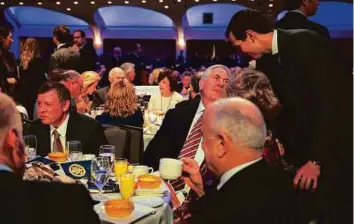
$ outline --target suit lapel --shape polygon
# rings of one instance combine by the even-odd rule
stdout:
[[[51,150],[50,140],[51,140],[50,132],[50,128],[49,125],[44,125],[43,123],[43,125],[40,129],[40,131],[39,136],[43,136],[44,137],[37,138],[38,143],[37,150],[38,150],[37,154],[46,156]]]
[[[66,133],[66,141],[78,140],[77,135],[79,132],[79,130],[76,130],[75,120],[76,116],[77,116],[75,112],[71,113],[70,112],[70,116],[68,122]]]

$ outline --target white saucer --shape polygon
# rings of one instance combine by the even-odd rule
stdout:
[[[158,207],[162,205],[163,205],[164,201],[161,197],[155,196],[135,196],[131,198],[131,201],[135,203],[143,205],[154,208]]]

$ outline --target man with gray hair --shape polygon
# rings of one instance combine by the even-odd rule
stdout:
[[[124,63],[119,67],[124,71],[125,75],[125,76],[129,82],[133,84],[133,83],[135,79],[136,74],[135,71],[135,64],[128,62]]]
[[[0,188],[0,197],[2,201],[0,204],[0,215],[2,223],[84,223],[99,223],[99,219],[93,208],[93,202],[88,192],[83,185],[73,184],[65,184],[53,182],[27,182],[22,180],[22,176],[24,172],[26,158],[22,136],[22,129],[21,118],[15,107],[15,103],[6,95],[0,92],[0,179],[1,183]],[[65,212],[58,216],[57,211],[62,208],[66,208]]]
[[[109,90],[110,86],[119,81],[123,81],[126,77],[125,72],[119,67],[115,67],[110,70],[108,77],[110,84],[109,86],[104,87],[97,90],[93,93],[93,98],[92,107],[96,107],[101,105],[105,103],[107,99],[107,94]]]
[[[158,169],[160,158],[183,158],[185,157],[193,159],[197,161],[198,165],[202,164],[204,160],[204,153],[201,147],[201,120],[204,110],[213,102],[221,98],[226,97],[226,89],[228,86],[230,78],[230,73],[228,68],[223,65],[213,65],[204,72],[199,83],[200,91],[200,96],[195,97],[194,100],[184,101],[176,105],[175,109],[171,109],[167,112],[161,127],[149,144],[143,156],[143,163],[157,169]],[[185,186],[184,182],[179,180],[171,182],[173,187],[178,193],[179,202],[183,202],[189,191],[188,186]],[[208,185],[212,184],[213,179],[205,178],[206,184]]]
[[[293,220],[291,214],[295,205],[295,199],[292,189],[291,181],[286,179],[282,174],[270,167],[262,157],[266,134],[266,126],[260,110],[251,102],[241,98],[228,98],[215,101],[205,110],[202,121],[203,140],[202,145],[205,155],[205,159],[208,169],[220,180],[214,191],[205,193],[204,185],[198,164],[195,160],[188,158],[182,158],[183,171],[187,174],[181,178],[197,193],[199,199],[191,203],[190,209],[192,217],[191,223],[273,223],[292,223]],[[217,210],[214,205],[218,206]]]

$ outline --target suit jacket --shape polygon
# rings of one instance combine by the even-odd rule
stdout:
[[[341,67],[337,62],[333,56],[328,39],[312,31],[306,30],[284,30],[278,29],[278,44],[279,54],[273,57],[273,61],[280,61],[280,72],[266,73],[283,107],[278,119],[276,126],[276,134],[284,145],[287,158],[290,163],[301,167],[307,160],[317,160],[323,163],[331,163],[336,161],[331,152],[334,148],[338,148],[338,141],[346,141],[347,147],[353,144],[348,141],[350,127],[347,124],[352,118],[347,111],[353,111],[349,106],[352,102],[348,94],[352,88],[352,76],[341,71]],[[336,153],[341,154],[342,149],[338,149]],[[337,78],[332,78],[335,73]]]
[[[255,224],[262,223],[271,224],[296,223],[293,214],[296,214],[296,206],[295,193],[292,188],[291,182],[280,173],[269,166],[263,159],[253,164],[237,173],[233,176],[222,186],[220,190],[216,191],[216,189],[209,191],[201,198],[191,203],[190,208],[192,216],[191,223],[240,223]]]
[[[177,158],[183,146],[188,134],[190,127],[192,123],[200,101],[200,97],[197,97],[192,100],[188,101],[184,101],[177,104],[175,108],[168,111],[163,121],[162,125],[149,144],[146,149],[143,158],[143,163],[152,167],[157,170],[159,166],[159,160],[162,158]]]
[[[49,66],[49,73],[55,69],[75,70],[76,72],[79,68],[80,62],[80,53],[75,51],[74,49],[65,44],[55,51],[51,56]]]
[[[11,223],[15,224],[26,223],[74,223],[100,223],[97,215],[93,209],[93,202],[88,192],[83,185],[42,182],[30,182],[24,181],[14,173],[5,171],[0,171],[0,179],[1,183],[0,190],[0,196],[3,203],[0,204],[0,215],[2,223]]]
[[[277,22],[276,26],[277,28],[286,29],[306,29],[314,31],[328,38],[329,39],[330,37],[328,29],[324,26],[314,22],[308,19],[302,14],[297,12],[289,11],[282,19]]]
[[[96,66],[96,62],[97,58],[96,52],[94,48],[91,43],[86,42],[82,48],[80,50],[80,66],[78,71],[80,74],[86,71],[95,71]]]
[[[100,146],[107,144],[107,140],[104,134],[104,129],[98,122],[91,118],[85,115],[80,114],[75,112],[71,112],[68,123],[66,135],[66,141],[77,140],[81,142],[84,155],[85,154],[98,154]],[[26,133],[36,135],[37,139],[37,155],[45,156],[49,153],[51,148],[50,141],[50,126],[42,123],[40,119],[38,119],[32,124]]]
[[[97,107],[103,104],[105,104],[105,103],[107,99],[107,95],[109,88],[109,86],[105,86],[107,87],[104,87],[95,91],[93,94],[92,108],[93,107]]]

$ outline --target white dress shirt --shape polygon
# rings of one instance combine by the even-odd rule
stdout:
[[[50,138],[51,146],[50,144],[51,150],[52,153],[54,149],[53,150],[54,137],[53,132],[55,129],[59,133],[60,137],[60,141],[64,150],[66,147],[66,136],[67,128],[69,117],[70,115],[68,114],[66,118],[62,124],[56,129],[50,124]]]
[[[58,45],[57,44],[57,49],[58,49],[62,46],[66,44],[67,43],[62,43]]]
[[[278,40],[277,35],[278,37],[277,32],[277,30],[275,29],[273,33],[272,44],[272,55],[274,55],[278,53]]]
[[[233,168],[224,173],[221,177],[220,180],[219,184],[217,186],[217,190],[220,190],[225,183],[236,174],[247,167],[261,160],[263,158],[261,157],[257,159],[241,165]]]

